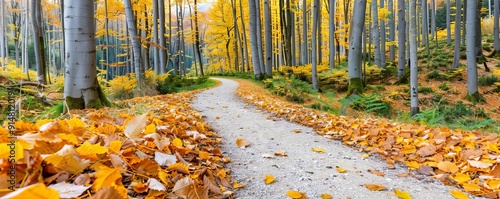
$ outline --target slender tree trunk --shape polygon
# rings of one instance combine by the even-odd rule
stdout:
[[[463,4],[463,8],[462,23],[462,32],[461,45],[464,46],[466,45],[466,38],[467,32],[466,34],[467,24],[466,26],[467,22],[467,4],[466,0],[464,0],[462,6]]]
[[[238,47],[239,39],[238,26],[236,12],[236,6],[233,0],[230,1],[231,5],[232,12],[233,18],[233,22],[234,40],[234,45],[235,61],[234,65],[235,69],[235,71],[238,71],[238,65],[244,61],[240,62],[239,61]]]
[[[447,37],[447,44],[450,45],[451,43],[451,27],[450,23],[451,19],[451,9],[450,0],[446,0],[446,19]],[[456,9],[460,9],[458,6]],[[459,24],[456,24],[456,26],[459,26]],[[457,0],[455,1],[460,1],[458,0]],[[456,32],[455,33],[456,35]]]
[[[500,4],[499,0],[494,0],[494,29],[493,33],[494,37],[494,49],[495,53],[498,53],[500,50],[500,38],[499,34],[500,34],[499,22],[500,8]]]
[[[409,13],[410,11],[410,40],[409,44],[410,48],[410,95],[411,93],[410,100],[410,111],[411,117],[419,113],[418,98],[418,78],[417,45],[416,39],[417,35],[416,28],[417,24],[416,23],[416,0],[410,0]]]
[[[198,17],[198,13],[197,0],[194,0],[194,14],[195,32],[195,50],[197,55],[198,63],[200,68],[200,72],[201,76],[204,76],[203,63],[201,57],[201,52],[200,47],[201,49],[200,37],[199,32]]]
[[[436,38],[437,34],[436,36],[436,11],[437,5],[436,7],[436,2],[435,0],[431,0],[432,4],[432,8],[430,9],[431,19],[431,32],[432,38]],[[437,43],[437,40],[436,41]]]
[[[265,62],[266,60],[265,67],[267,75],[272,74],[272,54],[273,56],[272,47],[272,31],[271,22],[272,20],[271,15],[270,4],[270,0],[264,0],[264,5],[265,33],[266,53]]]
[[[363,30],[365,22],[366,2],[365,0],[354,0],[354,8],[350,30],[351,30],[349,42],[348,69],[348,73],[349,83],[347,96],[354,94],[362,94],[363,85],[361,77],[362,55],[362,38]]]
[[[253,0],[249,0],[250,23],[250,43],[252,51],[252,61],[254,72],[255,78],[259,80],[263,79],[262,78],[262,73],[261,69],[258,54],[259,56],[258,52],[257,39],[258,41],[257,35],[257,31],[261,31],[257,29],[257,15],[255,1]]]
[[[378,67],[382,67],[382,63],[380,47],[380,32],[378,24],[378,11],[377,0],[373,0],[371,5],[372,11],[372,29],[373,34],[374,54],[375,63]]]
[[[140,54],[141,50],[140,51],[141,47],[139,39],[137,35],[136,22],[134,18],[133,12],[130,0],[125,0],[123,1],[124,5],[126,14],[126,19],[128,27],[127,27],[130,38],[132,45],[133,59],[134,67],[137,81],[137,85],[140,89],[143,85],[144,81],[144,69],[141,65],[141,58]]]
[[[477,19],[476,14],[477,16],[476,10],[478,2],[474,0],[467,1],[467,13],[466,17],[467,21],[466,51],[467,63],[467,93],[468,91],[467,98],[473,102],[477,102],[481,101],[481,96],[478,90],[478,81],[477,64],[476,55],[477,51],[476,46],[476,39],[477,35],[476,27]]]
[[[109,66],[109,29],[109,21],[108,12],[108,8],[107,1],[109,0],[106,0],[104,1],[105,5],[105,29],[106,33],[105,38],[106,36],[105,53],[106,53],[105,57],[105,61],[106,79],[108,81],[110,80],[109,73],[110,75]]]
[[[318,20],[317,25],[318,23],[317,34],[317,62],[318,64],[322,64],[322,30],[321,26],[322,22],[322,6],[321,1],[318,5]]]
[[[335,39],[334,41],[335,33],[335,20],[334,22],[335,16],[335,0],[329,0],[329,47],[330,51],[329,58],[329,62],[330,70],[333,70],[335,66]]]
[[[248,68],[247,67],[247,71],[250,71],[250,64],[249,57],[248,46],[246,30],[245,25],[246,22],[244,20],[243,13],[242,0],[239,0],[240,6],[240,18],[242,26],[242,30],[245,30],[243,31],[242,32],[243,36],[244,54],[246,64]]]
[[[272,71],[269,73],[268,74],[265,65],[264,66],[262,41],[263,40],[262,33],[261,19],[260,6],[260,0],[255,0],[256,9],[256,13],[257,19],[256,18],[257,34],[257,43],[258,51],[259,63],[262,72],[266,72],[266,74],[269,76],[267,77],[272,77]]]
[[[160,74],[164,74],[167,72],[168,62],[168,56],[165,35],[166,31],[165,30],[165,5],[164,7],[165,1],[163,0],[158,0],[157,5],[158,10],[159,26],[158,35],[159,47],[158,51],[159,57],[159,66],[158,66]]]
[[[429,22],[428,11],[428,7],[427,0],[422,0],[421,2],[422,12],[422,41],[425,46],[427,54],[427,58],[428,57],[430,56],[429,45],[429,27],[428,20]]]
[[[395,32],[396,28],[395,21],[395,16],[393,0],[389,0],[388,2],[388,6],[391,13],[391,15],[389,23],[389,27],[390,31],[389,36],[389,40],[391,43],[395,41],[396,34]],[[395,60],[395,47],[394,45],[390,45],[389,48],[389,60],[390,62],[394,62]],[[404,30],[403,28],[402,30]],[[404,24],[404,21],[403,22]]]
[[[380,23],[380,34],[381,38],[380,45],[380,59],[381,67],[384,68],[385,68],[386,64],[386,29],[385,20],[381,20]],[[384,0],[380,0],[380,8],[385,8],[385,4]]]
[[[44,36],[42,27],[41,6],[41,1],[33,2],[32,1],[31,14],[32,19],[33,39],[36,63],[37,67],[37,79],[38,83],[42,84],[46,84],[47,79],[46,72],[47,67],[45,59],[44,44]]]
[[[398,13],[397,11],[398,17],[398,81],[402,83],[402,79],[405,73],[406,59],[405,53],[406,47],[406,30],[405,9],[405,4],[404,0],[398,0]]]
[[[301,65],[304,65],[308,63],[308,39],[307,34],[308,30],[307,25],[308,27],[307,20],[307,0],[303,0],[302,4],[302,8],[303,16],[302,14],[303,26],[302,39],[303,41],[301,49],[302,50],[301,55]]]
[[[154,71],[156,75],[160,74],[160,68],[159,55],[159,51],[158,44],[159,46],[158,27],[158,0],[154,0],[152,1],[153,11],[153,22],[152,20],[153,26],[153,41],[154,45],[152,49],[153,55],[153,65]],[[163,25],[165,24],[160,24]]]
[[[461,31],[460,33],[461,15],[461,0],[456,0],[456,6],[455,25],[455,36],[454,55],[454,59],[452,67],[453,69],[457,69],[459,67],[460,55],[460,49],[461,49],[460,45]]]
[[[313,3],[313,12],[312,10],[313,15],[312,36],[312,81],[313,89],[317,91],[319,90],[317,72],[317,59],[318,55],[316,51],[318,50],[317,45],[318,41],[317,38],[318,32],[319,20],[318,19],[320,14],[319,9],[320,3],[319,5],[319,0],[314,0]]]
[[[5,24],[5,16],[7,16],[6,12],[5,14],[4,4],[4,0],[1,0],[0,3],[0,16],[2,16],[0,20],[0,59],[2,62],[2,67],[6,65],[6,51],[5,53],[6,45],[7,45],[4,38],[5,38],[6,27]]]
[[[64,31],[65,35],[66,55],[65,71],[64,94],[67,106],[71,109],[98,108],[111,105],[107,100],[98,83],[96,68],[95,34],[94,17],[94,0],[79,0],[77,1],[64,1],[64,7],[65,11],[64,13],[65,27]]]

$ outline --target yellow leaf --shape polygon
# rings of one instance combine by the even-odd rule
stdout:
[[[346,169],[336,166],[336,169],[339,173],[343,173],[347,171]]]
[[[152,124],[147,125],[145,129],[144,134],[148,134],[157,132],[156,131],[156,127],[155,124],[151,123]]]
[[[66,134],[60,133],[62,134],[58,134],[57,137],[61,138],[61,139],[66,141],[72,144],[77,144],[78,142],[78,138],[73,134]]]
[[[55,199],[59,199],[59,192],[51,188],[45,187],[47,186],[43,183],[39,183],[21,188],[2,197],[2,198],[17,199],[44,199],[48,198]]]
[[[416,149],[414,145],[405,145],[400,151],[401,153],[406,154],[411,154],[416,152]]]
[[[18,142],[13,143],[11,142],[7,143],[4,143],[0,144],[0,158],[3,159],[8,159],[9,161],[12,159],[16,161],[20,160],[20,159],[24,158],[24,152],[22,144]],[[13,152],[13,154],[10,153]]]
[[[101,166],[103,167],[100,167],[96,174],[96,179],[93,184],[92,187],[94,191],[98,191],[100,189],[104,187],[111,186],[117,184],[121,184],[122,175],[118,169],[110,168],[105,166]]]
[[[490,142],[487,142],[487,146],[488,150],[493,151],[498,153],[499,151],[500,153],[500,150],[499,150],[497,145]]]
[[[463,187],[465,191],[470,192],[474,192],[481,191],[481,187],[477,184],[472,184],[464,183],[466,184],[462,184],[462,188]]]
[[[222,169],[217,172],[217,176],[222,179],[226,177],[227,175],[226,171],[223,169]]]
[[[332,199],[333,198],[330,194],[326,193],[324,193],[320,195],[321,199]]]
[[[459,184],[461,184],[470,180],[471,180],[470,176],[467,174],[458,173],[458,175],[457,173],[453,179]]]
[[[237,147],[238,146],[240,148],[245,148],[250,145],[250,142],[247,141],[243,139],[239,138],[236,140]]]
[[[365,159],[369,157],[369,154],[366,153],[360,156],[361,159]]]
[[[411,197],[409,193],[405,191],[400,191],[402,190],[395,189],[394,192],[396,196],[400,199],[411,199]]]
[[[202,159],[206,160],[210,159],[210,154],[208,152],[200,151],[199,153],[199,157]]]
[[[296,133],[301,133],[301,130],[299,129],[294,129],[293,132]]]
[[[312,151],[320,153],[322,153],[326,151],[322,148],[312,148]]]
[[[241,188],[247,185],[245,184],[237,184],[239,183],[235,180],[234,179],[233,188],[238,189],[236,188]]]
[[[72,174],[74,174],[78,173],[82,171],[90,165],[90,160],[80,160],[76,159],[74,155],[72,154],[61,156],[57,154],[53,154],[45,158],[44,161],[55,166],[57,168],[67,171]]]
[[[287,156],[286,152],[281,150],[279,150],[275,152],[274,155],[277,156]]]
[[[265,184],[269,184],[273,182],[274,182],[275,178],[275,177],[271,175],[265,174],[265,179],[264,180]]]
[[[372,191],[379,191],[384,190],[386,189],[385,185],[381,184],[372,184],[368,183],[363,185],[368,189]]]
[[[114,140],[110,142],[110,145],[108,149],[109,153],[116,153],[120,152],[120,150],[122,146],[122,141],[118,140]]]
[[[289,190],[288,192],[287,190],[287,194],[286,192],[287,196],[288,196],[294,199],[297,199],[302,198],[302,193],[299,192],[295,190]]]
[[[449,191],[452,196],[456,199],[469,199],[468,195],[459,190],[451,190]]]
[[[183,144],[182,140],[178,138],[174,138],[172,141],[172,145],[178,147],[182,147],[183,145]]]
[[[81,158],[84,158],[94,160],[98,160],[97,154],[103,154],[107,152],[108,150],[104,147],[99,145],[101,144],[98,143],[93,145],[88,142],[85,142],[84,144],[77,148],[76,147],[76,151]]]
[[[454,173],[458,171],[458,167],[453,163],[449,161],[442,161],[444,162],[439,162],[437,165],[437,167],[441,170],[445,172]]]
[[[420,169],[418,168],[420,168],[420,164],[419,166],[418,162],[414,161],[407,161],[405,162],[407,166],[410,170]]]
[[[168,175],[163,169],[159,168],[158,169],[158,175],[160,179],[164,184],[168,185],[168,183],[167,179]]]

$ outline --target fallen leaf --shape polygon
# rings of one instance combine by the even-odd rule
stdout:
[[[299,129],[294,129],[293,132],[296,133],[301,133],[301,130]]]
[[[366,153],[362,155],[358,158],[364,159],[368,158],[370,155]]]
[[[451,190],[449,191],[452,196],[456,199],[469,199],[468,195],[459,190]]]
[[[454,173],[458,171],[458,167],[453,163],[449,161],[442,161],[444,162],[439,162],[437,165],[437,167],[441,170],[445,172],[452,173]]]
[[[295,190],[289,190],[288,192],[287,190],[287,194],[286,192],[287,196],[288,196],[294,199],[298,199],[302,198],[302,193]]]
[[[128,121],[126,125],[124,130],[124,134],[133,141],[135,141],[146,127],[147,117],[147,113],[141,114],[143,115],[133,117],[132,119]]]
[[[233,188],[238,189],[236,188],[241,188],[246,186],[246,184],[237,184],[239,183],[235,180],[234,179]]]
[[[330,194],[326,193],[324,193],[320,195],[321,199],[332,199],[333,198]]]
[[[432,145],[427,145],[419,149],[416,153],[418,155],[422,157],[424,157],[428,156],[433,155],[435,154],[437,149],[436,146]]]
[[[416,152],[417,151],[414,145],[405,145],[400,151],[401,153],[406,154],[411,154]]]
[[[405,162],[408,168],[408,169],[413,170],[420,168],[420,164],[417,163],[419,162],[413,161],[407,161]]]
[[[368,183],[363,185],[368,189],[372,191],[381,191],[386,189],[385,185],[381,184],[374,184]]]
[[[94,191],[98,191],[100,189],[104,187],[110,186],[114,184],[118,184],[121,183],[122,176],[120,171],[118,169],[110,168],[105,166],[101,166],[96,174],[96,179],[93,184],[92,187]]]
[[[132,186],[134,191],[137,193],[143,193],[147,191],[149,186],[149,183],[137,182],[132,182],[131,185]]]
[[[372,169],[367,170],[373,174],[377,175],[378,176],[385,176],[385,173]]]
[[[172,141],[172,145],[176,147],[180,147],[179,148],[183,146],[183,144],[182,140],[178,138],[174,138]]]
[[[459,184],[461,184],[470,180],[471,180],[470,176],[467,174],[457,173],[453,178],[453,180],[457,182]]]
[[[486,163],[481,161],[469,160],[468,161],[469,165],[473,167],[482,169],[491,167],[494,164],[490,163]]]
[[[262,157],[265,158],[270,158],[268,159],[274,158],[274,156],[270,154],[262,154]]]
[[[275,177],[271,175],[265,174],[265,179],[264,180],[265,184],[269,184],[274,182],[275,178]]]
[[[336,166],[336,169],[339,173],[343,173],[347,171],[346,169]]]
[[[194,187],[192,186],[194,182],[193,181],[189,176],[187,176],[177,181],[172,189],[172,192],[179,196],[187,196],[188,194]]]
[[[48,198],[53,199],[59,199],[60,197],[58,191],[55,190],[51,188],[46,187],[46,185],[42,183],[38,183],[21,188],[20,188],[0,198],[1,199],[44,199]]]
[[[406,191],[403,191],[396,189],[395,188],[394,192],[396,196],[400,199],[411,199],[411,198],[410,194]]]
[[[481,187],[477,184],[468,183],[464,183],[463,185],[462,183],[462,187],[463,187],[465,191],[470,192],[476,192],[481,191]]]
[[[323,153],[326,151],[322,148],[312,148],[313,153],[314,152]]]
[[[148,184],[148,188],[152,190],[163,191],[167,191],[167,189],[161,182],[154,178],[149,178],[147,184]]]
[[[92,160],[97,160],[100,158],[96,155],[105,153],[109,150],[98,143],[96,144],[91,144],[88,142],[84,142],[80,147],[76,148],[76,151],[81,158],[84,158]]]
[[[208,152],[200,151],[199,153],[199,157],[202,159],[206,160],[210,159],[210,154]]]
[[[406,177],[410,175],[409,173],[398,173],[400,174],[396,174],[396,176],[401,177]]]
[[[277,151],[273,154],[276,156],[288,156],[285,151],[280,150],[278,151]]]
[[[92,199],[105,199],[103,198],[110,199],[123,199],[123,198],[119,192],[113,187],[108,186],[110,187],[105,187],[96,192],[91,198]]]
[[[249,146],[250,144],[251,143],[243,139],[240,138],[239,137],[236,141],[237,146],[240,148],[245,148]]]
[[[177,157],[175,155],[167,154],[156,151],[154,155],[154,160],[161,166],[169,166],[177,162]]]
[[[70,184],[66,182],[61,182],[60,183],[49,185],[51,186],[47,187],[55,190],[58,191],[59,195],[59,197],[64,198],[76,198],[86,191],[90,188],[90,186],[86,186],[80,185]]]

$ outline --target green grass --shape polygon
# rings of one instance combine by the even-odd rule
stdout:
[[[184,87],[180,87],[178,91],[179,92],[191,91],[201,89],[213,87],[217,85],[218,83],[218,81],[210,79],[207,79],[204,83],[192,85],[186,86]]]

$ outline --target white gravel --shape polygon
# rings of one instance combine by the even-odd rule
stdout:
[[[320,198],[321,194],[328,193],[335,198],[398,198],[393,194],[394,188],[409,192],[412,197],[425,199],[436,198],[442,199],[453,198],[448,191],[455,187],[446,186],[439,182],[427,177],[421,180],[411,177],[397,177],[396,174],[409,172],[404,166],[399,166],[395,169],[389,169],[387,163],[378,157],[371,157],[367,159],[359,158],[362,154],[354,149],[343,145],[341,142],[328,139],[315,134],[311,128],[292,123],[272,116],[244,102],[235,94],[238,83],[232,80],[217,78],[212,78],[222,82],[221,86],[207,90],[197,94],[197,98],[191,105],[206,117],[204,118],[222,138],[222,144],[221,148],[225,155],[231,158],[231,162],[227,166],[234,180],[247,185],[243,188],[236,189],[236,198],[289,198],[285,193],[292,189],[306,193],[307,198]],[[364,187],[364,183],[382,183],[388,188],[384,191],[371,191]],[[238,148],[235,142],[237,138],[243,138],[252,144],[246,148]],[[264,181],[265,174],[273,175],[276,179],[274,183],[266,185]],[[279,150],[287,151],[288,157],[277,157],[272,154]],[[366,170],[373,169],[385,173],[384,177],[374,175]],[[311,150],[316,147],[324,148],[325,153],[316,153]],[[335,167],[347,169],[346,173],[339,173]],[[294,129],[300,129],[302,133],[294,133]],[[269,154],[274,158],[263,158]]]

